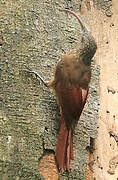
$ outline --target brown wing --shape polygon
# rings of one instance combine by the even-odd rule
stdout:
[[[64,55],[61,61],[58,62],[55,73],[55,87],[54,87],[56,91],[62,111],[66,124],[67,127],[70,128],[75,118],[77,121],[80,116],[87,98],[88,92],[88,85],[90,81],[90,67],[85,65],[81,59],[79,57],[77,51],[74,51],[74,50]]]
[[[74,86],[72,87],[71,85],[64,87],[60,84],[62,83],[57,83],[56,88],[57,95],[59,100],[59,103],[61,107],[62,111],[66,124],[66,125],[69,129],[72,125],[74,119],[78,120],[80,116],[82,111],[87,98],[88,93],[88,89],[86,90],[84,90],[80,87]]]

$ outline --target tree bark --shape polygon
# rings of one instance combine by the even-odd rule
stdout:
[[[98,50],[96,54],[96,61],[99,66],[100,64],[100,84],[99,82],[100,90],[100,105],[99,109],[98,130],[98,136],[95,140],[94,149],[95,149],[93,153],[88,153],[88,163],[87,180],[118,180],[118,109],[118,73],[117,75],[118,69],[118,60],[117,39],[118,35],[117,26],[118,19],[117,2],[116,0],[110,1],[99,1],[95,0],[95,4],[90,3],[90,10],[88,10],[86,5],[86,1],[83,2],[82,11],[85,15],[87,15],[90,23],[90,27],[95,38],[96,38],[98,46]]]
[[[38,72],[43,76],[45,80],[49,80],[52,75],[54,67],[63,54],[75,48],[79,42],[81,35],[80,27],[76,19],[70,15],[59,11],[61,9],[68,8],[73,10],[78,13],[82,13],[81,7],[83,2],[75,0],[75,1],[62,0],[58,1],[39,1],[35,0],[17,1],[12,0],[10,1],[2,0],[1,7],[1,37],[0,44],[1,48],[0,73],[0,90],[0,133],[1,137],[0,144],[0,179],[5,180],[9,180],[30,179],[34,180],[39,179],[59,179],[78,179],[82,180],[86,179],[86,161],[87,151],[93,151],[92,147],[92,143],[96,137],[97,133],[98,105],[98,91],[99,69],[95,62],[95,57],[94,59],[89,96],[83,112],[78,124],[75,128],[74,137],[74,149],[75,159],[71,163],[71,173],[59,174],[56,165],[54,156],[58,133],[59,131],[59,120],[60,116],[55,94],[48,89],[34,76],[24,71],[28,68],[30,68]],[[83,20],[89,23],[88,14],[83,14]]]

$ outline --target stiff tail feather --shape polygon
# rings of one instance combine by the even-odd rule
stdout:
[[[58,166],[60,171],[62,171],[62,172],[66,170],[70,171],[70,159],[74,159],[73,150],[72,139],[73,139],[72,135],[73,137],[73,133],[71,128],[69,129],[67,129],[64,118],[63,117],[62,115],[61,117],[61,121],[59,134],[56,148],[56,158]]]

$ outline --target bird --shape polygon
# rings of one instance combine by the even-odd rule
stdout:
[[[60,61],[58,61],[55,69],[53,78],[49,81],[48,82],[44,81],[44,80],[40,74],[32,70],[28,72],[33,73],[38,77],[39,77],[46,87],[51,87],[55,90],[57,98],[60,108],[60,126],[58,138],[56,148],[56,154],[55,152],[57,164],[59,171],[63,172],[66,171],[70,172],[71,168],[70,167],[70,159],[74,160],[73,139],[74,124],[77,123],[80,117],[87,99],[88,94],[89,90],[89,85],[91,78],[91,65],[92,59],[95,54],[97,49],[97,45],[95,40],[82,21],[79,14],[78,16],[75,12],[68,9],[61,10],[71,14],[76,17],[80,24],[82,31],[80,44],[74,49],[64,54]]]

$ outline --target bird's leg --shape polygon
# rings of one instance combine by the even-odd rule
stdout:
[[[40,74],[33,70],[29,69],[30,70],[24,70],[30,73],[36,74],[34,75],[39,78],[46,87],[52,87],[54,83],[54,79],[52,79],[49,81],[44,81],[44,80]]]

